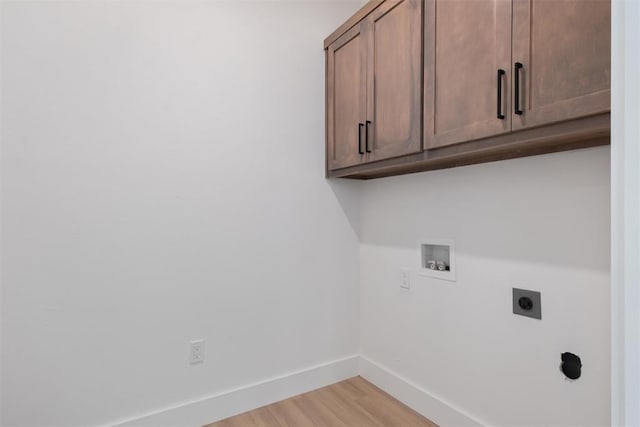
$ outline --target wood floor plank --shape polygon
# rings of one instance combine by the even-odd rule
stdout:
[[[355,377],[350,379],[337,383],[331,386],[334,387],[339,388],[352,399],[357,399],[366,396],[366,393],[361,385],[359,380],[365,381],[360,377]]]
[[[254,422],[260,427],[283,427],[273,415],[267,406],[248,412],[252,415],[252,417]]]
[[[382,390],[374,385],[363,378],[358,376],[336,384],[337,385],[349,384],[355,388],[358,392],[361,398],[363,396],[378,395],[388,396],[393,400],[397,400],[392,397]]]
[[[407,426],[424,426],[425,420],[432,426],[436,426],[421,415],[369,382],[360,377],[356,377],[349,380],[349,384],[361,392],[365,396],[356,399],[357,404],[369,413],[373,415],[378,419],[383,420],[384,426]]]
[[[338,417],[341,421],[350,426],[377,427],[384,427],[378,421],[360,407],[356,405],[354,401],[345,396],[345,394],[340,392],[335,388],[330,389],[324,388],[315,391],[315,397]]]
[[[380,427],[437,427],[435,424],[362,378],[358,376],[323,388],[288,399],[233,417],[210,424],[204,427]]]
[[[340,420],[332,411],[316,398],[314,392],[304,394],[302,399],[295,400],[294,402],[305,414],[309,419],[313,426],[342,427],[349,427]]]
[[[251,413],[247,412],[227,419],[222,421],[218,427],[258,427],[253,420]]]
[[[295,427],[312,425],[310,420],[300,408],[294,402],[302,397],[301,396],[296,396],[296,397],[276,403],[267,407],[282,427]]]
[[[384,401],[378,396],[367,396],[367,397],[356,400],[356,404],[381,422],[385,427],[405,427],[434,426],[430,423],[425,425],[425,418],[411,411],[405,406],[399,402],[393,402]]]

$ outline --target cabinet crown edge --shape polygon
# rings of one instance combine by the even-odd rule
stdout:
[[[345,33],[361,21],[386,0],[370,0],[334,31],[324,40],[324,44],[323,46],[325,50],[334,42]]]

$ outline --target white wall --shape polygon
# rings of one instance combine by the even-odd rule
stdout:
[[[324,69],[322,39],[360,6],[360,2],[55,2],[2,2],[2,308],[2,423],[7,426],[86,425],[108,423],[354,353],[358,347],[358,239],[338,197],[348,200],[352,185],[344,182],[327,183],[323,177]],[[206,363],[198,366],[187,365],[188,341],[205,338]]]
[[[602,426],[610,424],[609,269],[609,147],[597,148],[370,181],[365,183],[362,199],[361,272],[361,355],[406,379],[486,425],[503,426]],[[456,239],[457,283],[417,276],[417,240],[424,236]],[[512,315],[511,287],[542,291],[542,321]],[[583,376],[575,382],[566,381],[558,368],[562,351],[573,351],[583,359]],[[412,268],[412,289],[407,292],[399,288],[401,267]]]

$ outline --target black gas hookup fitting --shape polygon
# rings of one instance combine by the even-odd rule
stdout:
[[[582,365],[581,360],[578,356],[574,354],[569,352],[561,353],[561,358],[562,362],[560,368],[564,375],[570,379],[574,380],[578,379],[581,375],[581,371]]]

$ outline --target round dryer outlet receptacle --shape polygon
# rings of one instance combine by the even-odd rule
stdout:
[[[521,309],[529,311],[533,308],[533,301],[528,297],[524,296],[520,298],[519,297],[518,304]]]

